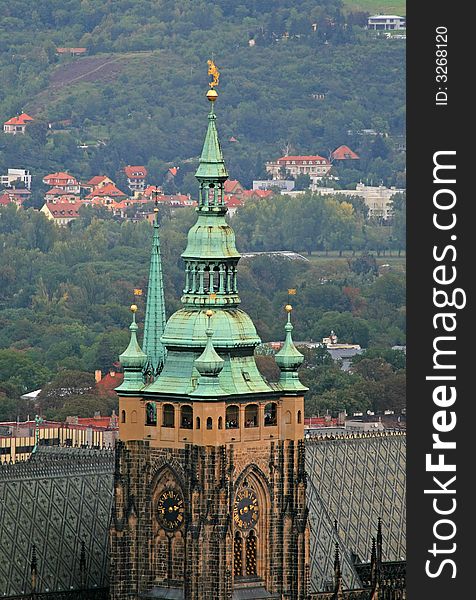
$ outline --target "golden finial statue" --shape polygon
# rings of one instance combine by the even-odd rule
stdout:
[[[208,66],[208,75],[210,75],[213,77],[213,81],[209,82],[209,86],[213,89],[215,87],[219,84],[219,76],[220,74],[216,66],[212,60],[208,60],[207,62]]]
[[[207,97],[209,101],[213,102],[217,99],[218,94],[214,88],[219,84],[219,76],[220,74],[213,60],[207,60],[208,68],[208,75],[210,75],[214,78],[209,83],[210,90],[207,93]]]

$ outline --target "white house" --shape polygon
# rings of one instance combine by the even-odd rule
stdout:
[[[271,175],[273,179],[282,179],[282,173],[285,172],[294,177],[301,175],[308,175],[313,183],[321,179],[327,175],[331,169],[331,164],[328,159],[318,155],[298,156],[284,156],[274,161],[270,161],[266,163],[266,171]]]
[[[19,115],[8,120],[4,122],[3,131],[8,134],[14,134],[12,135],[21,134],[25,134],[26,128],[34,119],[26,113],[23,113]]]
[[[375,15],[368,18],[368,29],[376,30],[380,31],[399,30],[406,29],[406,18],[401,16],[391,15]]]
[[[385,220],[392,216],[392,199],[395,194],[400,193],[405,193],[405,189],[399,189],[394,187],[388,188],[384,186],[368,186],[362,183],[358,183],[355,190],[337,190],[330,188],[323,188],[316,186],[311,186],[312,191],[316,192],[322,195],[334,195],[336,194],[348,196],[358,196],[362,198],[369,210],[368,215],[370,217],[380,218]]]
[[[31,190],[31,182],[32,178],[29,170],[21,169],[15,169],[9,168],[6,175],[2,175],[0,179],[0,183],[4,186],[10,188],[15,185],[16,182],[22,182],[27,190]]]

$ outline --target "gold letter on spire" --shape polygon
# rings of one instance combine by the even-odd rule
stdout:
[[[212,89],[219,84],[219,72],[216,66],[212,60],[208,60],[208,75],[210,75],[213,77],[213,81],[209,82],[209,85],[211,89]]]

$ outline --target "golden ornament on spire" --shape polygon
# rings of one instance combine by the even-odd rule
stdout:
[[[210,88],[206,94],[208,101],[213,102],[217,99],[218,95],[217,91],[214,89],[219,83],[219,72],[216,66],[212,60],[208,60],[208,75],[210,75],[214,78],[209,83]]]
[[[213,77],[213,81],[209,82],[209,86],[213,89],[215,87],[219,84],[219,72],[216,66],[212,60],[208,60],[207,62],[208,66],[208,75],[210,75]]]

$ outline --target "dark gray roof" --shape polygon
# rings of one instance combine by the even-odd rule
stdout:
[[[184,600],[184,593],[183,589],[175,588],[166,588],[157,586],[153,588],[149,591],[142,594],[140,597],[145,599],[164,600]]]

